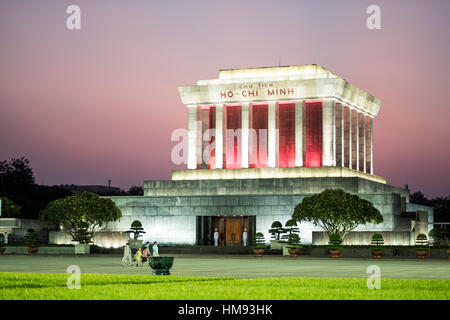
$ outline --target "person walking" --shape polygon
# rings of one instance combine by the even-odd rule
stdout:
[[[135,255],[135,259],[137,263],[136,262],[136,267],[140,266],[138,265],[142,265],[141,259],[142,255],[142,253],[141,248],[139,248]]]
[[[155,241],[152,248],[153,250],[153,257],[158,257],[159,255],[158,245],[157,241]]]
[[[148,259],[149,258],[150,258],[152,253],[151,252],[150,247],[150,243],[148,242],[146,242],[145,246],[147,250]]]
[[[122,266],[128,266],[132,264],[132,257],[130,244],[127,242],[124,248],[124,255],[122,261]]]
[[[141,264],[141,268],[145,262],[148,266],[148,251],[147,247],[144,246],[142,251]]]

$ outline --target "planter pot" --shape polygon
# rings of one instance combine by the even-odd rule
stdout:
[[[336,249],[329,249],[328,251],[331,257],[334,258],[339,258],[340,254],[341,254],[342,250]]]
[[[288,247],[288,251],[291,257],[298,257],[301,251],[301,248],[293,249],[289,249]]]
[[[6,247],[0,247],[0,255],[3,255],[6,249]]]
[[[428,251],[429,250],[416,250],[416,254],[417,258],[421,259],[425,259],[426,255],[427,257]]]
[[[90,254],[90,249],[91,245],[89,244],[75,244],[74,247],[75,250],[74,251],[75,254]]]
[[[151,257],[149,261],[149,264],[153,271],[152,272],[153,275],[170,275],[170,269],[173,265],[174,257]]]
[[[128,242],[130,243],[130,247],[134,249],[138,249],[142,247],[143,240],[129,240]]]
[[[30,256],[35,256],[37,253],[39,249],[40,248],[27,248],[27,250]]]
[[[372,250],[372,254],[374,258],[378,258],[378,259],[382,257],[384,255],[384,251],[382,250]]]
[[[264,255],[265,249],[252,249],[253,252],[255,256],[260,257],[262,257]]]

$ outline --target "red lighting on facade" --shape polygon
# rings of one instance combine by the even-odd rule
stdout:
[[[323,142],[322,141],[322,101],[311,101],[305,103],[305,167],[321,167],[323,162],[322,161]]]
[[[279,168],[295,167],[295,103],[279,103],[278,107],[279,131]]]
[[[236,169],[241,168],[241,136],[242,120],[241,116],[242,112],[242,108],[239,104],[238,106],[226,106],[226,125],[225,140],[226,148],[225,165],[224,163],[226,169]]]
[[[252,105],[251,124],[252,131],[250,137],[250,141],[251,149],[249,163],[250,168],[264,168],[268,167],[268,104],[264,105]]]

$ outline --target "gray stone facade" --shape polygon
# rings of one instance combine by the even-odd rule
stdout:
[[[306,197],[320,192],[328,188],[340,188],[348,192],[356,194],[374,204],[384,217],[384,223],[377,225],[369,224],[358,227],[355,231],[395,231],[400,224],[401,213],[405,211],[409,198],[408,190],[356,177],[342,178],[335,178],[237,179],[223,180],[193,180],[145,181],[144,186],[144,196],[110,197],[122,211],[123,216],[120,221],[109,224],[107,230],[120,231],[127,231],[133,220],[140,220],[147,233],[144,236],[144,241],[156,241],[166,244],[196,244],[196,237],[197,229],[196,222],[198,216],[256,216],[256,231],[264,233],[268,243],[270,236],[268,231],[273,221],[277,220],[284,223],[292,217],[294,207]],[[302,243],[312,243],[312,231],[323,231],[309,223],[302,223],[300,227]]]

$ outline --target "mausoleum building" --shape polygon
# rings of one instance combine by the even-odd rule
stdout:
[[[284,223],[292,217],[295,206],[308,196],[319,193],[328,188],[341,188],[373,203],[385,218],[381,225],[369,224],[359,227],[346,238],[346,243],[367,244],[374,231],[383,233],[386,244],[410,244],[418,231],[428,233],[429,223],[433,222],[432,208],[409,204],[409,190],[387,184],[386,179],[374,174],[374,160],[373,122],[380,109],[380,99],[356,87],[337,75],[317,65],[291,66],[220,70],[218,79],[197,81],[196,85],[178,87],[179,93],[188,115],[187,154],[187,169],[173,171],[171,181],[144,181],[144,196],[110,197],[123,212],[122,220],[108,225],[110,231],[126,231],[134,220],[140,220],[146,231],[145,240],[168,244],[212,245],[214,228],[219,229],[221,245],[241,245],[244,226],[249,232],[250,239],[257,232],[263,232],[268,242],[270,225],[276,220]],[[303,243],[326,244],[322,230],[309,223],[300,223],[300,235]]]

